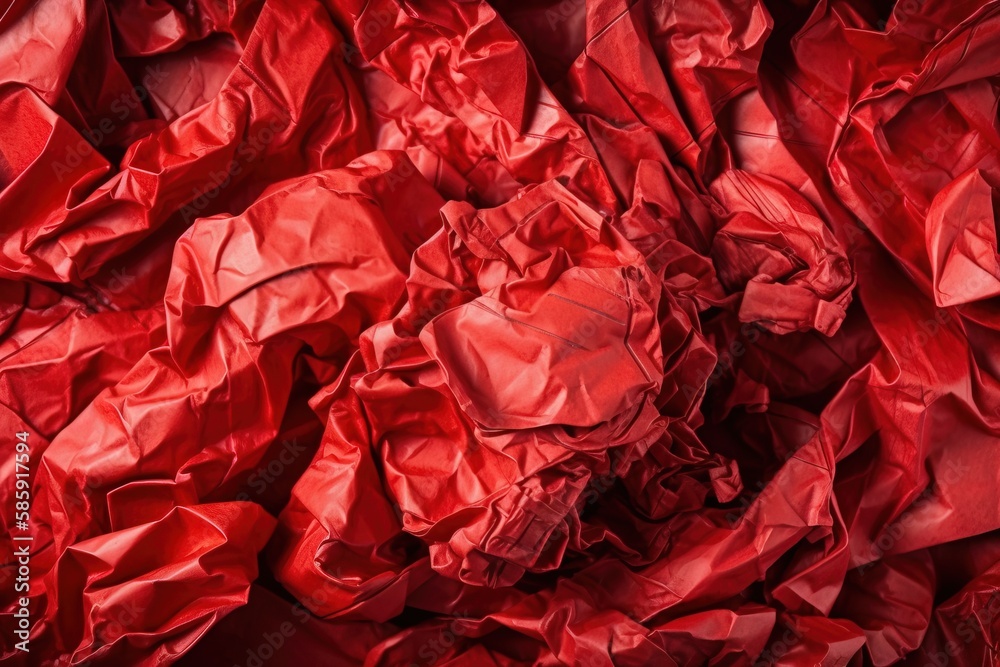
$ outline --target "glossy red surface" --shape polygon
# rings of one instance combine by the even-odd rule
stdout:
[[[1000,188],[1000,1],[682,0],[405,1],[383,0],[12,0],[0,21],[0,658],[9,665],[472,666],[1000,665],[1000,268],[996,227]]]

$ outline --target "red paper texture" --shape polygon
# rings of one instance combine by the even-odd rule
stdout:
[[[1000,665],[1000,126],[1000,2],[993,0],[540,0],[9,0],[0,25],[0,663],[21,666],[423,667],[610,666],[974,667]]]

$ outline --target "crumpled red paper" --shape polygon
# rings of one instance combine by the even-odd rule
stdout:
[[[865,1],[428,1],[12,0],[0,16],[0,415],[2,452],[0,563],[1,661],[14,665],[464,666],[595,665],[975,666],[1000,664],[1000,328],[997,224],[1000,201],[1000,2]]]

